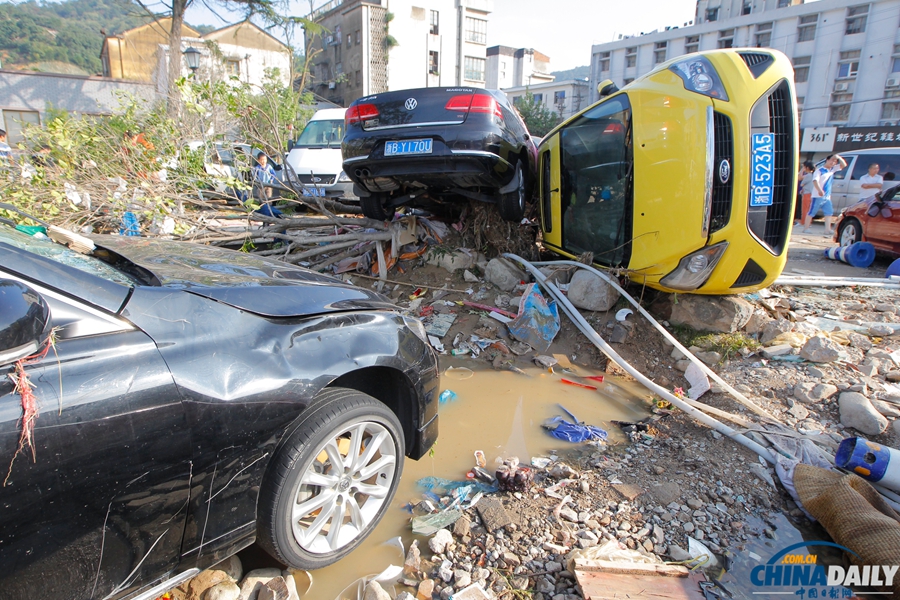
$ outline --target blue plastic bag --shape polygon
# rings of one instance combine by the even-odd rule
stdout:
[[[557,305],[553,300],[548,301],[542,294],[537,284],[530,284],[526,289],[520,302],[518,316],[507,325],[511,335],[516,339],[527,344],[539,352],[546,352],[560,328],[560,320]]]
[[[574,415],[561,405],[557,405],[572,418],[571,422],[566,420],[562,417],[556,416],[545,421],[542,425],[552,436],[558,439],[575,443],[592,440],[605,441],[609,434],[604,430],[598,427],[585,424],[577,419]]]

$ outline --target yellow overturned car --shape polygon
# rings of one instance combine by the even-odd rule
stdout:
[[[595,265],[623,268],[633,280],[664,291],[706,294],[731,294],[753,291],[769,285],[784,269],[793,216],[798,156],[797,114],[791,62],[781,53],[767,48],[717,50],[686,55],[665,63],[620,90],[606,85],[601,100],[567,120],[546,135],[539,147],[539,184],[541,223],[545,245],[557,253],[572,258],[591,252]]]

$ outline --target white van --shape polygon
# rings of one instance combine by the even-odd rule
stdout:
[[[342,108],[318,110],[304,128],[299,137],[286,157],[287,164],[292,167],[304,189],[309,193],[333,198],[358,199],[353,193],[353,182],[343,173],[341,146],[344,130],[344,118],[346,109]]]
[[[884,182],[883,189],[885,190],[900,184],[900,147],[890,147],[848,151],[839,153],[848,163],[846,168],[838,172],[834,176],[831,195],[835,216],[845,208],[856,203],[859,199],[860,187],[859,179],[868,172],[869,166],[874,163],[878,164],[880,168],[879,175],[883,176]],[[817,168],[823,164],[824,160],[816,164]]]

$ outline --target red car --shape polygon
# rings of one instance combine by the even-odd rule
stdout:
[[[900,185],[879,193],[850,206],[843,211],[836,225],[834,240],[844,247],[860,241],[870,242],[878,252],[895,257],[900,256],[900,195]]]

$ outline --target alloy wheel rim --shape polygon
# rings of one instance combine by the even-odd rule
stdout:
[[[338,429],[321,444],[303,475],[291,507],[291,526],[294,539],[301,548],[313,554],[329,554],[341,549],[360,537],[373,525],[390,492],[397,468],[397,461],[395,440],[389,430],[381,424],[373,421],[362,421]]]
[[[844,227],[841,235],[840,244],[842,246],[848,246],[854,243],[857,237],[856,232],[856,228],[854,224],[849,224]]]

